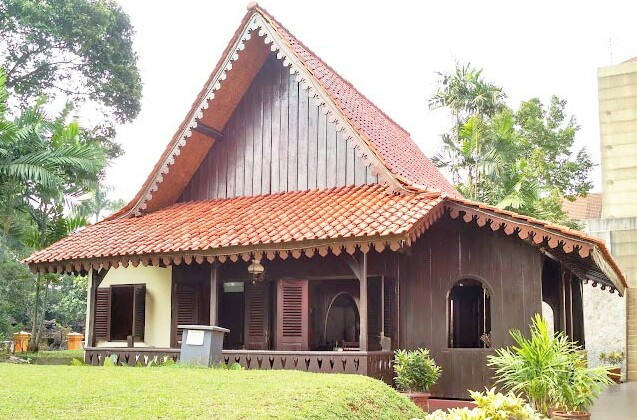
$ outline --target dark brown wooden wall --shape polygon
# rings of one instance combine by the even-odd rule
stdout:
[[[346,141],[336,129],[336,125],[329,122],[316,103],[275,57],[269,57],[234,112],[223,131],[223,139],[216,142],[183,192],[180,201],[255,195],[340,186],[377,183],[377,178],[355,153],[350,140]]]
[[[487,355],[493,353],[492,349],[448,349],[447,296],[456,281],[465,278],[475,278],[484,281],[491,291],[491,308],[492,342],[494,348],[513,344],[508,332],[512,327],[526,331],[533,315],[541,312],[542,256],[538,250],[516,238],[492,232],[490,228],[480,228],[474,224],[468,225],[463,222],[445,218],[440,220],[417,241],[411,254],[402,258],[400,273],[400,347],[405,348],[425,347],[430,349],[433,356],[442,368],[443,373],[440,381],[433,391],[436,396],[459,398],[468,397],[467,389],[479,390],[490,384],[492,373],[485,365]]]

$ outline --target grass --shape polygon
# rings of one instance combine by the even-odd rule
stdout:
[[[292,371],[229,370],[173,367],[132,368],[122,367],[56,366],[0,364],[0,376],[7,385],[0,394],[0,418],[116,418],[121,419],[144,418],[208,418],[231,419],[407,419],[425,416],[408,399],[380,381],[357,375],[320,374]]]
[[[12,355],[24,359],[30,359],[30,363],[35,364],[64,364],[69,365],[72,359],[76,359],[83,360],[84,354],[84,350],[81,349],[77,350],[68,350],[46,351],[41,351],[36,353],[28,352],[11,354],[7,353],[0,353],[0,361]]]

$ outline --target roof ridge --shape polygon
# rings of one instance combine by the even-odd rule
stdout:
[[[397,122],[378,106],[375,102],[370,99],[353,85],[349,80],[344,77],[304,43],[295,36],[279,21],[275,18],[266,10],[258,4],[254,3],[253,9],[261,13],[264,17],[273,22],[281,29],[288,33],[289,36],[293,38],[296,42],[310,53],[311,53],[313,57],[320,61],[325,67],[329,69],[346,84],[355,91],[386,118],[407,135],[411,137],[410,132],[405,129],[402,125]],[[322,84],[312,69],[306,67],[309,72]]]

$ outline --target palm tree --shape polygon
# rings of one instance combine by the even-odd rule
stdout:
[[[87,218],[92,223],[96,223],[101,220],[103,215],[106,214],[115,212],[122,208],[127,203],[120,199],[114,200],[108,199],[108,194],[111,190],[111,187],[100,185],[97,189],[91,192],[89,198],[83,201],[77,210],[77,214]]]
[[[450,109],[453,121],[453,135],[443,138],[443,156],[438,156],[435,162],[441,166],[450,166],[454,183],[463,184],[470,198],[475,199],[479,198],[479,185],[481,181],[483,168],[492,164],[495,158],[494,151],[483,146],[484,138],[484,127],[490,118],[505,108],[504,101],[506,95],[500,87],[485,81],[482,77],[482,70],[474,68],[470,64],[462,65],[457,64],[454,73],[450,74],[439,73],[440,79],[438,89],[429,100],[429,106],[431,110],[445,107]]]
[[[27,214],[32,228],[26,227],[27,236],[23,239],[32,248],[41,249],[65,236],[82,221],[67,217],[68,210],[76,207],[86,195],[97,188],[100,174],[105,165],[104,151],[98,143],[85,140],[77,122],[66,123],[72,107],[68,106],[57,117],[51,117],[43,111],[44,100],[40,100],[13,119],[9,118],[7,103],[8,97],[5,86],[6,77],[0,72],[0,207],[7,211],[3,221],[3,231],[9,233],[16,219],[16,215]],[[34,336],[34,346],[37,351],[41,326],[38,322],[42,276],[38,273],[34,300],[33,327],[38,330]],[[47,292],[52,280],[51,276],[43,276],[46,282],[45,295],[42,306],[42,312],[46,307]]]

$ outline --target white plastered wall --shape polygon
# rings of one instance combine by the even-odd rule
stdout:
[[[146,301],[144,342],[134,344],[141,347],[155,347],[166,348],[170,347],[172,267],[163,268],[150,266],[145,267],[141,266],[135,267],[120,267],[116,269],[110,268],[99,288],[106,288],[112,285],[127,284],[146,284]],[[97,341],[96,347],[126,347],[126,342]],[[88,315],[92,312],[92,308],[87,308],[87,326],[90,325]]]

